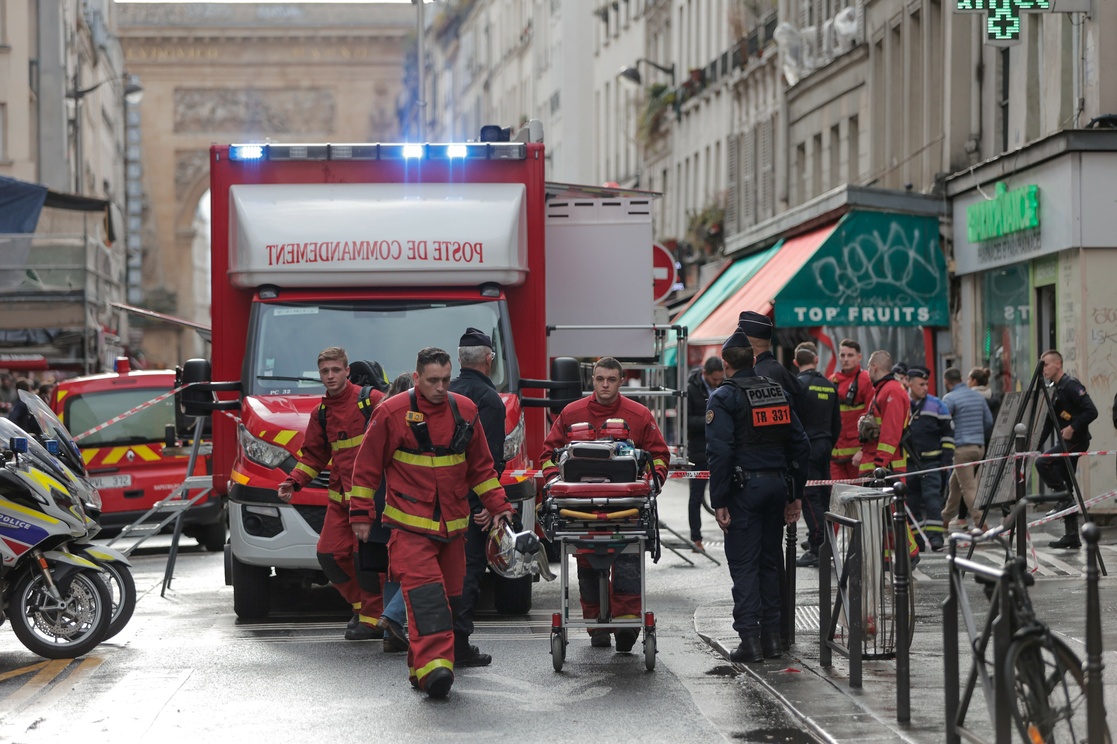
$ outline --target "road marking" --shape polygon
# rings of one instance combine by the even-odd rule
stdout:
[[[50,662],[45,661],[25,667],[24,667],[0,674],[0,681],[3,681],[39,670],[46,666]]]
[[[1037,555],[1050,563],[1050,564],[1072,576],[1082,575],[1082,570],[1072,566],[1060,560],[1049,553],[1039,550],[1035,550]]]
[[[43,690],[60,674],[68,667],[72,660],[68,659],[61,659],[48,662],[37,672],[33,678],[0,702],[0,718],[8,716],[22,708],[26,703]]]
[[[43,694],[30,702],[15,715],[5,718],[5,724],[17,731],[26,731],[31,729],[37,722],[46,718],[52,710],[55,710],[60,701],[93,674],[105,660],[99,657],[90,657],[79,661],[77,667]],[[51,664],[61,663],[65,669],[73,660],[60,660]],[[18,692],[22,692],[32,685],[27,684]],[[40,688],[31,692],[31,695],[44,688]]]

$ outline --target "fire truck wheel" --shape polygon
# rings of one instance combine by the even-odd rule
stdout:
[[[270,610],[270,577],[271,571],[269,567],[248,565],[238,560],[234,554],[231,558],[234,596],[234,610],[238,618],[246,620],[265,618]]]
[[[191,534],[203,548],[210,552],[219,552],[223,550],[226,542],[226,525],[224,517],[211,524],[196,526]]]
[[[532,605],[532,595],[533,577],[529,575],[520,578],[510,579],[494,576],[494,607],[499,614],[506,615],[525,615],[530,612]]]

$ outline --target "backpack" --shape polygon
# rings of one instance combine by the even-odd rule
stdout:
[[[359,360],[351,363],[348,381],[362,386],[358,398],[358,407],[364,418],[365,428],[367,429],[374,407],[370,398],[370,393],[374,389],[382,393],[387,392],[388,384],[384,370],[378,362]],[[326,443],[327,452],[331,449],[326,430],[326,408],[322,402],[318,409],[318,418]]]

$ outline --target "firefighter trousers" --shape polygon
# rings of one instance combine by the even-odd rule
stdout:
[[[617,556],[610,571],[606,571],[606,578],[609,582],[610,611],[606,619],[638,618],[641,610],[641,587],[642,555],[627,553]],[[593,568],[585,557],[577,556],[577,571],[583,618],[590,620],[598,619],[601,608],[599,602],[601,573]]]
[[[444,541],[394,528],[388,544],[391,579],[400,583],[407,609],[409,632],[408,668],[411,682],[423,690],[425,677],[439,667],[454,671],[454,643],[452,602],[456,604],[460,600],[465,569],[464,538],[460,536]]]
[[[374,572],[358,571],[355,561],[357,539],[350,526],[347,505],[331,500],[328,505],[317,547],[318,560],[326,576],[358,616],[361,623],[371,626],[378,626],[378,619],[383,613],[382,576]]]

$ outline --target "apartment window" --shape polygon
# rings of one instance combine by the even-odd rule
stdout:
[[[848,155],[847,160],[846,181],[851,184],[859,182],[861,172],[860,157],[860,145],[859,122],[857,115],[849,118],[848,126],[847,139]]]
[[[741,175],[741,194],[742,198],[741,211],[741,220],[744,227],[753,226],[757,221],[757,180],[756,136],[754,128],[749,128],[742,136],[739,155]]]
[[[1010,46],[1000,49],[1001,70],[999,110],[1000,116],[1001,152],[1007,152],[1009,148],[1009,127],[1010,58]]]
[[[841,148],[840,131],[839,125],[835,125],[830,128],[829,147],[829,169],[828,178],[829,188],[837,188],[841,183],[840,148]]]
[[[812,198],[822,193],[823,189],[822,184],[822,163],[823,159],[822,138],[822,134],[820,133],[813,136],[812,141],[812,152],[810,153],[811,175],[810,187],[811,191],[807,198]]]
[[[0,103],[0,162],[8,161],[8,150],[7,135],[8,131],[7,124],[7,103]]]
[[[760,172],[759,203],[759,219],[766,219],[774,216],[775,195],[773,129],[774,123],[771,118],[761,123],[758,147],[758,155]]]

